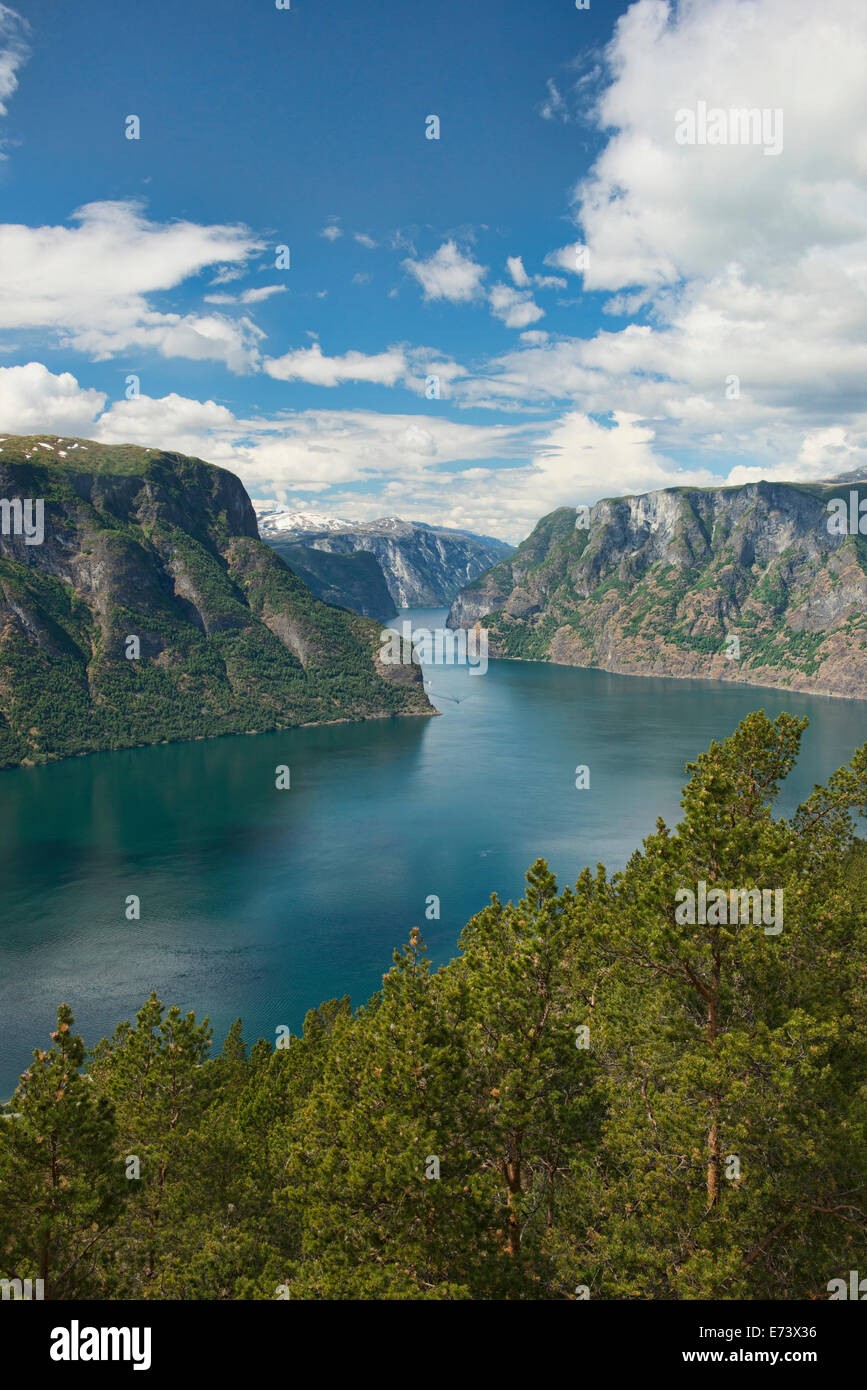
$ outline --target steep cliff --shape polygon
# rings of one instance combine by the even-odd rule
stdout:
[[[382,666],[377,623],[320,603],[259,536],[253,508],[239,480],[228,472],[198,460],[154,450],[45,436],[0,438],[0,766],[162,741],[396,714],[431,714],[419,668]],[[21,525],[23,500],[42,502],[44,535],[28,537]]]
[[[705,677],[867,699],[867,536],[832,526],[828,503],[841,498],[849,512],[851,497],[867,499],[867,486],[852,476],[818,484],[757,483],[725,488],[680,488],[600,501],[586,514],[564,507],[543,518],[514,554],[460,591],[447,619],[451,627],[470,627],[484,619],[492,655],[596,667],[627,674]]]
[[[323,517],[306,519],[304,514],[288,513],[269,507],[260,511],[262,537],[273,544],[302,545],[325,552],[345,555],[361,551],[372,552],[380,567],[395,607],[437,607],[449,604],[461,587],[512,552],[510,547],[496,539],[389,517],[361,524]]]

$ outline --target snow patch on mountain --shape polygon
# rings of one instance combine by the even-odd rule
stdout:
[[[354,525],[351,521],[308,511],[297,511],[272,502],[253,502],[260,533],[263,538],[288,532],[323,532],[343,530]]]

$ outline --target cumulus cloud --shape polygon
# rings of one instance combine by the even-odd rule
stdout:
[[[496,283],[489,292],[489,301],[492,313],[509,327],[522,329],[544,316],[544,312],[534,301],[530,293],[517,290],[502,283]]]
[[[335,218],[330,220],[321,230],[319,235],[329,241],[333,242],[340,238],[343,234],[342,229],[339,224],[339,220]]]
[[[210,459],[212,451],[221,452],[224,448],[223,440],[237,436],[242,428],[229,409],[210,400],[201,402],[171,393],[157,400],[144,395],[131,399],[114,402],[100,418],[92,436],[102,443],[131,443],[146,447],[156,447]]]
[[[371,237],[367,234],[361,233],[355,233],[354,236],[355,241],[369,249],[375,249],[379,244]]]
[[[524,268],[522,258],[519,256],[507,258],[507,269],[515,285],[519,288],[528,288],[532,283]]]
[[[455,242],[450,240],[446,242],[427,260],[404,259],[403,265],[417,280],[422,287],[425,300],[445,299],[453,303],[466,303],[478,298],[487,269],[459,249]]]
[[[381,493],[391,477],[402,478],[408,502],[429,473],[442,483],[451,475],[440,471],[454,464],[489,460],[492,455],[520,457],[540,431],[540,425],[470,425],[433,414],[381,414],[373,411],[307,410],[274,418],[241,419],[212,401],[202,403],[172,394],[159,400],[145,396],[112,404],[94,427],[93,436],[103,442],[135,442],[188,452],[236,471],[253,496],[266,496],[290,488],[301,491],[329,492],[344,485],[366,483],[371,490],[367,498],[362,491],[355,501],[376,506],[370,496]]]
[[[639,0],[619,19],[607,56],[612,79],[599,100],[599,125],[614,131],[589,175],[575,190],[576,215],[591,250],[585,288],[606,290],[677,285],[682,279],[714,278],[725,264],[736,258],[748,277],[779,286],[819,245],[832,255],[863,245],[867,159],[867,84],[863,81],[867,42],[867,11],[852,0],[827,0],[818,19],[814,0],[706,0],[674,8],[663,0]],[[681,145],[674,140],[678,110],[695,109],[702,100],[710,107],[783,111],[784,156],[767,159],[758,145]]]
[[[118,403],[99,416],[99,397],[60,377],[7,378],[13,419],[29,419],[43,390],[52,428],[103,432],[186,449],[235,469],[257,494],[314,492],[337,514],[364,516],[391,511],[519,538],[553,506],[666,485],[771,477],[818,478],[867,464],[867,83],[867,8],[852,0],[733,0],[636,0],[619,20],[605,56],[606,87],[594,86],[582,118],[595,120],[601,151],[572,194],[574,238],[545,257],[553,275],[534,275],[521,256],[509,256],[503,281],[486,287],[487,271],[457,234],[428,257],[418,254],[407,231],[391,242],[427,301],[481,304],[522,335],[510,351],[465,367],[441,351],[399,346],[327,357],[318,345],[262,359],[261,334],[250,320],[224,314],[173,315],[160,312],[152,296],[207,267],[219,287],[243,273],[257,242],[244,228],[154,227],[127,204],[94,205],[74,228],[0,229],[0,327],[60,327],[68,343],[104,354],[130,342],[262,369],[274,378],[332,387],[351,380],[405,388],[419,396],[417,414],[306,410],[270,420],[239,420],[223,407],[174,397]],[[784,152],[768,159],[759,147],[677,144],[676,113],[702,102],[724,108],[780,109],[784,120]],[[580,337],[540,331],[542,291],[563,287],[565,275],[578,277],[611,313],[606,329]],[[428,375],[440,375],[443,395],[460,407],[490,410],[490,424],[455,422],[423,400]],[[343,234],[335,217],[323,231],[332,240]],[[244,305],[244,292],[211,303]],[[554,86],[575,105],[573,86]]]
[[[577,241],[548,253],[545,258],[545,264],[565,270],[577,275],[584,275],[584,269],[583,258],[587,257],[587,249],[583,242]]]
[[[619,20],[606,54],[608,85],[595,97],[595,118],[607,142],[572,197],[577,239],[547,255],[546,264],[582,277],[584,290],[608,295],[607,310],[635,321],[585,339],[522,337],[522,346],[455,384],[455,397],[470,407],[574,401],[591,416],[618,409],[654,428],[655,448],[727,466],[739,456],[739,476],[819,477],[838,470],[828,440],[848,459],[862,460],[867,420],[862,385],[867,367],[867,16],[864,7],[849,0],[827,0],[819,20],[812,0],[707,0],[675,6],[659,0],[637,0]],[[783,155],[769,159],[758,145],[680,145],[675,138],[678,112],[708,106],[783,112]],[[518,293],[537,289],[518,256],[506,263]]]
[[[81,388],[73,375],[67,372],[55,375],[40,362],[0,369],[0,423],[4,432],[28,435],[47,432],[88,436],[107,399],[104,392]]]
[[[214,400],[198,401],[172,393],[160,399],[144,396],[107,404],[104,393],[85,389],[68,373],[55,376],[39,363],[22,367],[0,369],[0,412],[5,428],[15,432],[80,434],[108,443],[136,443],[180,451],[210,460],[238,474],[253,497],[311,502],[334,513],[363,519],[388,513],[472,529],[518,541],[531,530],[537,519],[557,506],[673,485],[710,485],[723,481],[718,472],[699,464],[683,465],[663,446],[653,425],[626,409],[598,419],[575,407],[554,418],[470,425],[436,412],[382,414],[375,411],[307,410],[245,420]],[[814,478],[842,472],[867,463],[867,426],[858,435],[844,428],[818,428],[808,434],[785,462],[735,467],[727,480],[740,483],[758,477]]]

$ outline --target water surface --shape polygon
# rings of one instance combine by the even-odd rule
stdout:
[[[378,987],[394,948],[419,924],[436,963],[450,958],[463,923],[496,891],[504,898],[520,896],[527,866],[541,854],[565,883],[589,863],[620,867],[661,815],[676,822],[685,764],[755,708],[810,716],[802,757],[778,806],[786,814],[867,738],[866,703],[707,682],[625,677],[542,664],[499,661],[482,676],[453,668],[425,668],[441,718],[406,718],[137,749],[0,772],[0,1096],[9,1096],[35,1045],[46,1046],[58,1002],[68,1001],[89,1044],[133,1014],[153,988],[163,1000],[211,1017],[218,1039],[240,1014],[248,1041],[286,1024],[298,1032],[308,1007],[345,992],[359,1005]],[[141,921],[126,921],[123,904],[130,893],[141,898]],[[291,790],[275,790],[276,765],[291,766]],[[407,614],[416,626],[435,627],[444,612]],[[425,902],[432,893],[441,898],[440,920],[425,920]],[[590,766],[590,791],[575,790],[576,765]]]

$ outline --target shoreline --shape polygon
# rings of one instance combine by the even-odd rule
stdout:
[[[228,738],[253,737],[268,734],[291,732],[300,729],[362,724],[380,720],[440,716],[442,712],[432,707],[427,710],[407,711],[366,715],[360,719],[341,718],[332,720],[314,721],[298,725],[278,726],[269,729],[245,730],[159,740],[154,742],[127,744],[114,748],[89,749],[46,758],[37,762],[27,759],[0,767],[0,776],[4,772],[24,768],[43,768],[76,759],[152,748]]]

